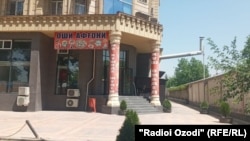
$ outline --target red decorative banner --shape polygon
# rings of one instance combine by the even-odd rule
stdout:
[[[157,52],[153,52],[151,56],[151,94],[154,95],[159,95],[159,53]]]
[[[109,36],[108,31],[84,31],[82,32],[55,32],[54,39],[54,48],[57,49],[108,49],[109,43]]]
[[[109,90],[110,94],[118,94],[118,90],[119,90],[118,86],[119,82],[119,56],[120,48],[119,44],[113,44],[111,45],[110,54],[110,70],[109,75],[110,73],[110,83]]]

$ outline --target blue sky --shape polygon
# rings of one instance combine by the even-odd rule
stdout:
[[[205,51],[205,64],[207,64],[207,56],[213,56],[212,52],[209,48],[211,47],[207,43],[207,38],[211,38],[218,46],[222,48],[225,45],[231,46],[230,45],[235,36],[237,39],[237,46],[239,50],[243,49],[246,41],[247,36],[250,35],[250,0],[160,0],[159,21],[163,26],[163,36],[161,44],[161,48],[163,48],[163,55],[175,54],[179,53],[190,52],[199,50],[199,40],[200,36],[204,36],[203,44]],[[167,72],[164,74],[170,77],[174,75],[174,71],[177,66],[179,58],[173,59],[165,59],[160,62],[160,70]],[[197,59],[203,61],[203,55],[192,56]],[[216,71],[210,70],[211,76],[215,75]],[[189,59],[192,57],[184,57]]]

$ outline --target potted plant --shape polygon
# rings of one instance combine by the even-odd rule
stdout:
[[[203,114],[208,114],[209,112],[209,106],[208,102],[204,101],[201,103],[200,104],[200,113]]]
[[[121,115],[125,115],[126,113],[127,108],[127,104],[125,100],[122,100],[120,104],[120,108],[119,113]]]
[[[219,120],[221,123],[232,123],[233,122],[233,118],[229,116],[231,112],[230,107],[230,106],[227,102],[223,101],[220,103],[220,111],[222,115]]]
[[[166,98],[163,102],[162,107],[163,105],[163,112],[165,112],[170,113],[172,110],[172,106],[171,102],[167,99]]]

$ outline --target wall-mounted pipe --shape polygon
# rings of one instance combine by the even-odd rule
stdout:
[[[165,59],[169,59],[182,57],[191,56],[204,54],[204,51],[202,45],[202,41],[204,38],[205,37],[200,37],[200,50],[198,51],[188,52],[184,53],[172,54],[168,55],[160,56],[160,60]]]
[[[88,81],[86,90],[86,94],[85,107],[85,111],[87,111],[87,103],[88,97],[89,93],[88,95],[89,91],[89,87],[90,83],[94,80],[95,76],[95,62],[96,58],[95,55],[96,51],[94,49],[93,53],[94,51],[93,60],[93,64],[92,68],[93,66],[92,71],[92,78]]]

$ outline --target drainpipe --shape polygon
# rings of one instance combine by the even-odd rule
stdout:
[[[96,51],[94,49],[93,54],[94,52],[93,58],[93,62],[92,71],[93,69],[92,74],[92,78],[88,81],[86,90],[86,94],[85,107],[85,112],[87,109],[87,102],[88,98],[89,88],[90,83],[94,80],[95,74],[95,55]]]
[[[204,37],[200,37],[200,50],[198,51],[189,52],[185,53],[173,54],[168,55],[160,56],[160,60],[165,59],[169,59],[182,57],[191,56],[204,54],[204,51],[202,45],[202,41]]]

